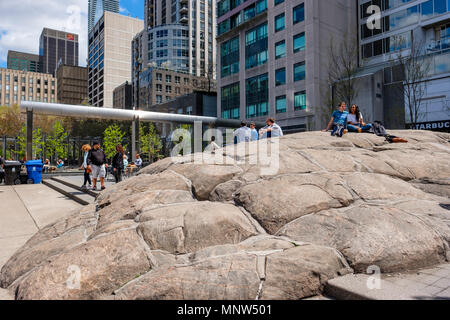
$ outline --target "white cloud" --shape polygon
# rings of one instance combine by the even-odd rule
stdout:
[[[128,15],[131,13],[127,10],[129,9],[123,8],[125,7],[120,6],[119,11],[122,15]]]
[[[22,51],[37,54],[39,53],[39,41],[40,35],[44,27],[79,34],[79,63],[82,67],[86,65],[87,50],[87,32],[88,0],[17,0],[13,1],[9,0],[0,0],[0,64],[4,64],[7,59],[7,54],[8,50]]]

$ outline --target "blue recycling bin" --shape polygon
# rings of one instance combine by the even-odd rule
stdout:
[[[40,184],[42,179],[42,174],[43,164],[41,160],[32,160],[25,163],[27,169],[28,179],[32,179],[34,184]]]

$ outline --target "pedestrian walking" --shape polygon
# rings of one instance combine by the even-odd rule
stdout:
[[[87,188],[91,189],[92,188],[92,184],[90,176],[91,171],[92,170],[88,168],[88,159],[89,151],[91,150],[91,146],[88,144],[86,144],[82,146],[82,150],[84,153],[83,158],[83,162],[81,168],[82,169],[84,170],[84,181],[82,186],[80,187],[83,189],[87,189]],[[89,186],[87,187],[86,185],[88,182]]]
[[[101,190],[105,190],[105,181],[107,164],[105,152],[101,148],[99,142],[95,141],[93,144],[93,148],[89,151],[88,160],[88,168],[92,169],[93,190],[97,190],[97,181],[100,180],[101,186]]]
[[[122,181],[122,175],[124,168],[124,161],[123,161],[125,156],[124,154],[124,150],[122,145],[117,145],[116,148],[116,153],[113,158],[112,162],[113,172],[115,179],[116,183],[118,183]]]

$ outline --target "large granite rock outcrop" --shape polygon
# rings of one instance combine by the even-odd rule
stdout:
[[[353,272],[365,273],[370,266],[378,266],[382,272],[401,272],[434,265],[450,259],[450,134],[412,131],[392,131],[396,135],[409,139],[409,144],[389,144],[382,138],[367,134],[349,134],[340,139],[321,132],[302,133],[264,141],[264,149],[270,149],[272,162],[260,157],[257,143],[229,146],[215,152],[221,164],[213,164],[210,157],[203,163],[198,163],[199,155],[165,159],[145,168],[135,177],[109,188],[100,194],[95,204],[73,213],[70,217],[42,229],[25,244],[0,270],[0,286],[9,290],[19,299],[299,299],[319,294],[327,280]]]

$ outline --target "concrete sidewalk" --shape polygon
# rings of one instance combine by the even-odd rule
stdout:
[[[371,275],[359,274],[356,275],[352,274],[330,280],[326,287],[326,294],[338,300],[450,300],[450,263],[445,263],[432,268],[422,269],[414,272],[399,274],[382,274],[379,279],[378,286],[373,286],[375,278]]]
[[[63,217],[67,216],[73,211],[82,206],[53,190],[43,185],[38,185],[0,186],[0,269],[14,253],[18,249],[33,235],[40,229],[49,224]],[[0,289],[0,300],[11,298],[6,290]]]

